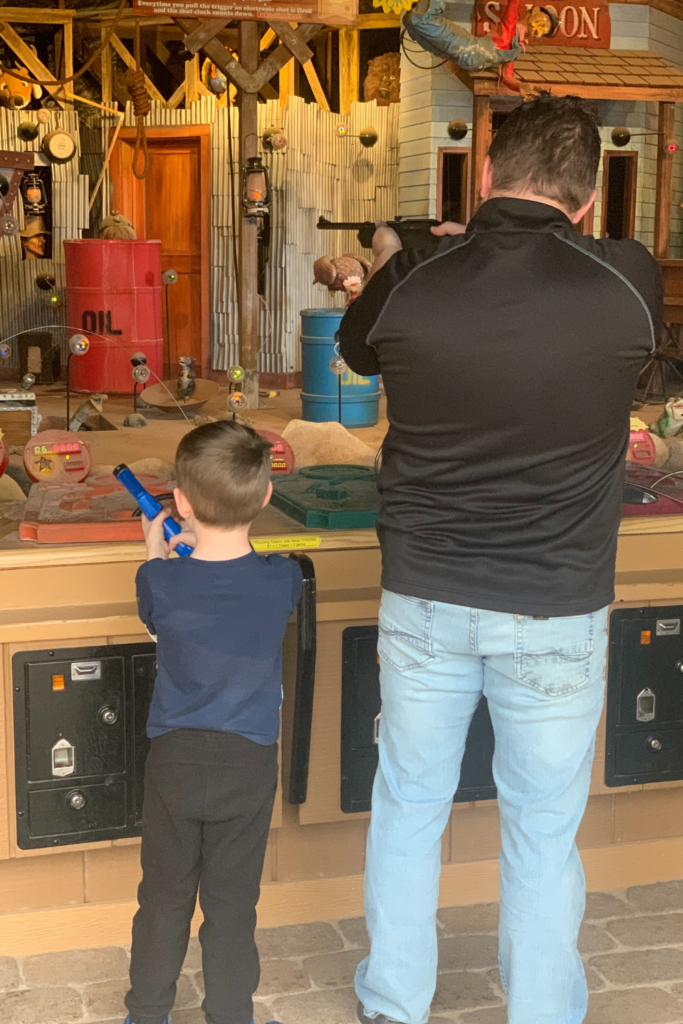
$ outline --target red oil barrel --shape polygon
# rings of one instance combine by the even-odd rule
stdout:
[[[88,353],[71,359],[71,387],[92,392],[119,393],[133,391],[131,356],[138,351],[146,355],[149,368],[161,381],[163,366],[161,241],[82,239],[64,241],[66,279],[67,323],[72,331],[84,333],[91,341]]]

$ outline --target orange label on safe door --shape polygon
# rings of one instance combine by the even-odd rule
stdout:
[[[652,632],[649,630],[641,631],[640,637],[640,641],[641,645],[647,645],[651,644]]]

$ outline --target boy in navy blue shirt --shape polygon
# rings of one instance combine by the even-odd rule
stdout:
[[[269,443],[248,427],[225,421],[199,427],[185,436],[176,453],[177,490],[173,493],[185,530],[168,545],[163,536],[163,514],[144,524],[148,559],[137,573],[139,616],[157,643],[157,676],[147,726],[151,747],[146,766],[141,859],[144,874],[138,891],[139,909],[134,919],[127,1024],[164,1024],[175,999],[176,984],[185,956],[198,892],[204,919],[199,931],[206,994],[203,1006],[207,1024],[250,1024],[260,966],[254,936],[260,882],[277,780],[277,744],[281,698],[281,648],[286,625],[298,602],[302,581],[298,563],[278,555],[264,557],[254,554],[248,540],[249,526],[271,495]],[[192,556],[169,559],[169,550],[182,540],[194,547]]]

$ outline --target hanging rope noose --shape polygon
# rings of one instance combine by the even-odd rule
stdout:
[[[147,143],[145,128],[145,116],[149,113],[151,106],[145,83],[145,76],[141,66],[140,43],[140,19],[136,17],[135,26],[135,39],[134,54],[136,67],[132,74],[129,90],[133,104],[133,108],[137,121],[137,131],[133,157],[133,172],[136,178],[141,179],[146,178],[148,160]],[[142,169],[139,168],[139,161],[140,151],[143,156],[143,162]]]

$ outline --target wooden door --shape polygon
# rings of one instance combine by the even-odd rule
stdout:
[[[177,376],[179,356],[190,356],[196,359],[198,374],[208,376],[210,372],[209,322],[210,236],[209,210],[210,192],[210,126],[189,126],[185,128],[147,129],[148,161],[146,179],[137,179],[132,172],[135,137],[135,130],[129,129],[121,132],[111,160],[112,206],[131,219],[139,238],[160,239],[162,243],[162,272],[173,268],[178,274],[177,283],[164,287],[164,376]]]

